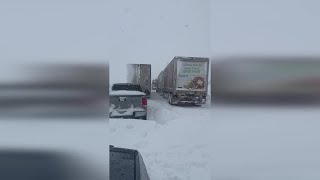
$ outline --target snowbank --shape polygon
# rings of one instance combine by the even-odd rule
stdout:
[[[110,119],[112,144],[118,146],[122,147],[138,149],[141,153],[145,162],[149,175],[152,180],[169,180],[173,179],[180,180],[193,179],[210,180],[210,155],[206,146],[207,142],[198,139],[200,133],[206,125],[201,123],[197,126],[190,120],[184,120],[185,124],[182,128],[180,123],[181,119],[176,120],[164,125],[157,124],[155,121],[127,120]]]
[[[224,180],[268,180],[299,179],[318,180],[320,176],[320,157],[318,153],[320,149],[319,129],[320,125],[320,114],[318,108],[308,108],[300,107],[290,108],[238,107],[224,106],[200,107],[188,107],[170,106],[165,99],[153,94],[148,104],[149,121],[130,120],[110,120],[111,132],[111,139],[114,145],[124,147],[137,149],[141,152],[152,180],[209,180],[213,179]]]
[[[195,113],[194,108],[201,112],[200,117],[209,117],[207,108],[191,107],[183,107],[169,106],[167,102],[162,100],[155,100],[154,98],[149,100],[149,121],[140,120],[110,119],[111,135],[111,144],[122,147],[138,149],[141,153],[144,159],[149,175],[152,180],[185,180],[192,179],[211,180],[210,167],[211,155],[208,146],[207,139],[202,137],[207,137],[208,128],[204,118],[200,118],[195,121],[194,116],[199,113]]]

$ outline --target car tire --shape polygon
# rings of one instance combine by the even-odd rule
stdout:
[[[142,118],[143,120],[147,120],[147,116],[143,116]]]

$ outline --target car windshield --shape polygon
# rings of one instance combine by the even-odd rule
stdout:
[[[122,84],[117,84],[113,85],[112,89],[113,91],[124,90],[134,91],[138,91],[142,92],[142,89],[140,85],[136,85]]]

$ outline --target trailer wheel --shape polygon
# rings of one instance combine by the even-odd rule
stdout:
[[[167,95],[169,96],[168,99],[169,104],[172,105],[172,94]]]

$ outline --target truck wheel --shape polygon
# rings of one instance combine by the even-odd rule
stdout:
[[[147,120],[147,116],[143,116],[142,118],[143,120]]]

